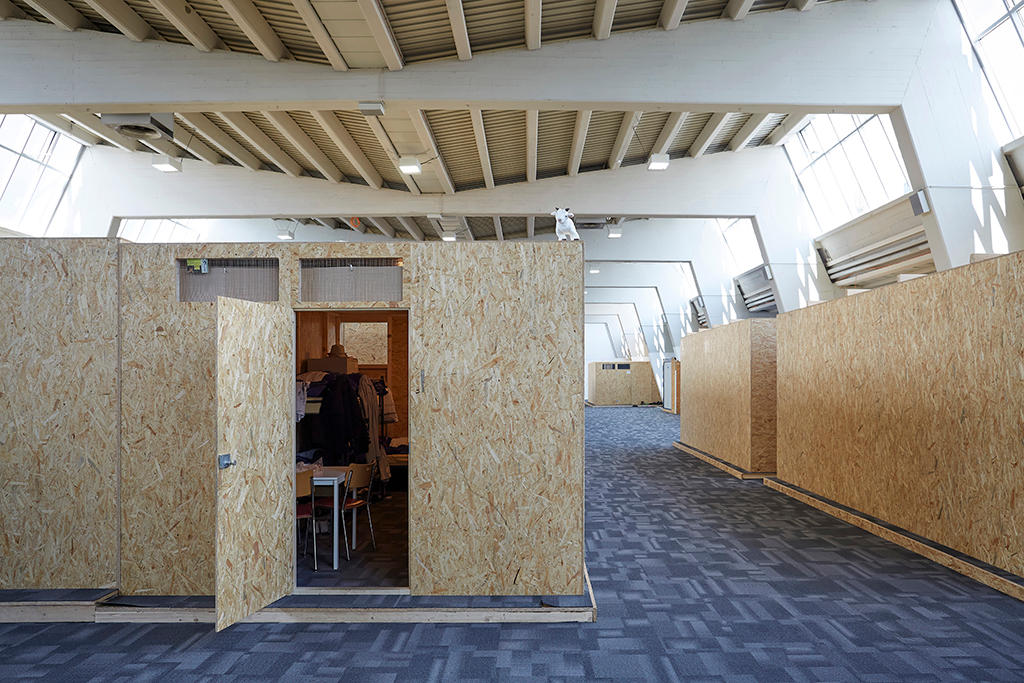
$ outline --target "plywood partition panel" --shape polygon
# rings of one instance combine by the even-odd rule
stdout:
[[[345,322],[342,327],[343,331],[343,344],[346,349],[346,354],[356,358],[361,365],[382,365],[388,363],[388,323],[373,323]]]
[[[679,397],[680,441],[751,472],[774,471],[775,453],[775,327],[772,319],[746,319],[684,337],[680,346]]]
[[[582,244],[506,242],[415,246],[410,259],[417,288],[410,316],[411,433],[410,484],[410,587],[414,594],[579,594],[583,586],[583,356]]]
[[[118,409],[117,358],[117,242],[110,240],[9,239],[0,240],[0,264],[3,270],[3,286],[0,290],[0,473],[0,589],[33,588],[47,589],[109,586],[117,581],[117,465]]]
[[[1024,253],[1017,253],[779,316],[778,395],[779,478],[1016,574],[1024,575],[1024,378]]]

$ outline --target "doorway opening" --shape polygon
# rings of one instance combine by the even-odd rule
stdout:
[[[408,417],[408,310],[320,311],[296,311],[296,479],[297,485],[296,590],[372,588],[409,588],[408,499],[409,422]]]

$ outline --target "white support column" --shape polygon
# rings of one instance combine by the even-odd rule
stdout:
[[[901,108],[891,119],[913,189],[925,191],[930,209],[922,218],[936,265],[941,270],[968,264],[972,253],[1005,253],[1024,249],[1024,203],[1000,148],[1012,138],[973,52],[962,48],[967,38],[951,3],[937,3],[926,18],[930,28]]]

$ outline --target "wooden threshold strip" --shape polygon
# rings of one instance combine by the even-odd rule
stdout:
[[[739,467],[690,446],[679,441],[674,441],[673,447],[683,452],[693,456],[739,479],[745,480],[758,479],[775,476],[776,472],[752,472]]]

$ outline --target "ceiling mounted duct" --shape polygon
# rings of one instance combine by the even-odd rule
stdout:
[[[173,140],[174,134],[174,121],[173,114],[100,114],[102,123],[109,126],[122,135],[129,138],[139,140],[157,140],[162,139]]]

